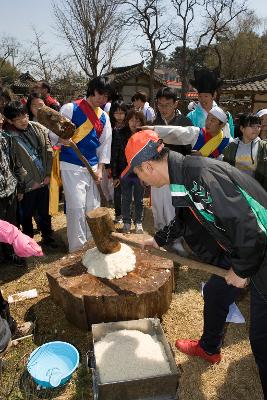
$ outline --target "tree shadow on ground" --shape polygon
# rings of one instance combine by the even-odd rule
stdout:
[[[27,268],[25,267],[17,267],[8,263],[2,263],[0,267],[0,284],[2,284],[7,283],[16,279],[17,279],[23,275],[24,275],[27,270]]]
[[[212,368],[208,363],[203,360],[192,357],[184,363],[178,365],[180,372],[180,376],[178,392],[178,396],[179,400],[186,398],[187,399],[202,400],[206,400],[207,398],[202,389],[202,375],[206,372],[208,368]]]
[[[204,392],[203,383],[203,375],[210,369],[220,369],[220,364],[213,366],[198,358],[192,357],[184,363],[179,365],[181,373],[178,394],[180,400],[186,399],[205,400],[208,398],[213,398],[217,400],[262,400],[263,396],[260,381],[258,375],[257,368],[252,354],[251,354],[239,360],[231,363],[227,370],[227,374],[224,381],[217,389],[213,396]],[[254,377],[253,379],[249,379],[249,375]]]
[[[92,378],[87,365],[87,361],[83,360],[81,365],[80,366],[77,371],[75,382],[75,393],[72,397],[71,400],[79,400],[84,399],[88,400],[93,399],[92,388]]]
[[[79,349],[81,344],[83,346],[87,344],[84,350],[88,351],[91,338],[91,334],[87,331],[83,331],[76,327],[68,321],[62,309],[53,302],[51,297],[49,295],[31,306],[26,313],[25,320],[35,321],[34,343],[39,346],[47,342],[57,340],[69,342]]]
[[[227,376],[224,382],[217,391],[217,395],[216,399],[221,400],[251,400],[249,399],[258,400],[263,400],[263,395],[257,368],[253,355],[250,354],[245,357],[235,362],[231,363],[227,371]]]

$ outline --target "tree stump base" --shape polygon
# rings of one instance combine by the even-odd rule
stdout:
[[[173,262],[150,254],[143,250],[134,249],[136,257],[136,269],[122,278],[110,280],[96,277],[88,273],[86,268],[82,264],[81,259],[87,249],[92,248],[95,244],[86,244],[83,249],[69,255],[53,263],[47,274],[51,296],[54,302],[63,308],[66,318],[80,329],[86,330],[90,329],[93,323],[108,322],[154,317],[161,317],[168,309],[172,299],[173,285]]]

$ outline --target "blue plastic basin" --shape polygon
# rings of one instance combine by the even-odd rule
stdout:
[[[79,363],[79,354],[76,348],[67,342],[55,341],[46,343],[34,350],[30,355],[27,365],[27,369],[30,374],[37,385],[39,385],[44,388],[52,388],[61,386],[68,382]]]

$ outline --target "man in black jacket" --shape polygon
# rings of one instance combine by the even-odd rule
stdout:
[[[191,120],[180,113],[178,109],[178,101],[176,93],[168,87],[165,87],[158,90],[156,97],[158,112],[153,124],[159,126],[163,126],[167,125],[174,126],[192,126]],[[160,188],[151,187],[151,195],[152,209],[155,229],[160,229],[169,223],[175,217],[175,210],[172,205],[170,190],[168,184]],[[179,152],[184,155],[191,154],[192,146],[190,145],[171,145],[165,145],[171,150]]]
[[[200,340],[176,340],[176,347],[186,354],[200,357],[212,363],[220,362],[221,333],[230,304],[238,291],[246,286],[250,277],[251,303],[251,316],[250,339],[253,353],[258,366],[264,394],[267,400],[267,259],[266,242],[267,220],[267,194],[253,178],[246,176],[234,167],[216,160],[195,156],[184,156],[166,149],[155,132],[149,130],[139,132],[131,137],[125,149],[128,166],[123,173],[123,176],[133,170],[144,183],[159,187],[169,183],[172,196],[173,205],[177,210],[182,208],[183,218],[176,218],[153,237],[145,241],[143,245],[157,247],[166,245],[176,238],[183,236],[193,252],[199,259],[228,269],[225,279],[212,276],[206,286],[204,293],[204,331]]]

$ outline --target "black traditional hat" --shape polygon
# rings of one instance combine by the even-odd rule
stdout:
[[[211,70],[205,67],[199,67],[194,70],[194,80],[190,80],[191,85],[196,89],[197,89],[198,93],[209,93],[214,94],[215,91],[222,85],[223,81],[220,77],[219,68],[217,67],[213,70]]]

